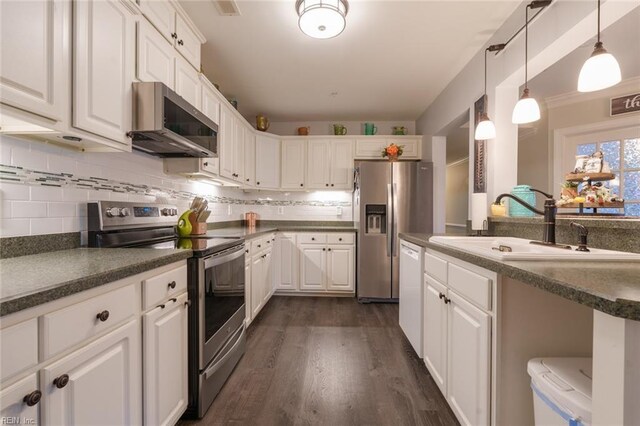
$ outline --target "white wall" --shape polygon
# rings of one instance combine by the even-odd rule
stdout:
[[[447,165],[446,172],[446,225],[466,225],[468,217],[469,203],[468,193],[469,187],[469,161],[466,159]]]
[[[347,128],[347,135],[360,135],[364,134],[364,122],[372,122],[378,128],[377,135],[391,135],[393,126],[404,126],[407,130],[408,135],[415,135],[415,121],[346,121],[336,120],[334,121],[317,121],[295,122],[272,122],[268,131],[274,134],[285,136],[297,135],[297,129],[300,127],[310,127],[310,135],[333,135],[333,124],[344,124]]]
[[[212,212],[208,222],[240,220],[247,211],[257,212],[264,220],[333,220],[352,221],[351,193],[343,191],[324,191],[283,193],[270,191],[257,191],[245,192],[239,189],[223,188],[177,176],[164,175],[162,160],[142,153],[83,153],[37,142],[31,142],[2,135],[0,141],[0,177],[5,178],[0,181],[0,236],[4,237],[85,231],[87,226],[86,215],[86,205],[88,201],[107,200],[161,202],[175,203],[181,209],[187,209],[191,198],[196,194],[209,198]],[[92,177],[108,180],[97,182],[123,186],[129,185],[146,186],[142,193],[122,193],[79,186],[74,180]],[[54,174],[67,173],[59,183],[49,181],[44,183],[61,186],[43,186],[40,180],[43,176],[58,178]],[[22,182],[12,183],[8,179],[17,175]],[[342,211],[338,215],[338,206]]]

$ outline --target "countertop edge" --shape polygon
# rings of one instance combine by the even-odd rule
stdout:
[[[436,244],[405,234],[400,233],[400,238],[422,247],[431,249],[503,275],[548,292],[616,317],[633,320],[640,320],[640,303],[635,301],[619,299],[612,300],[604,295],[592,293],[576,287],[571,284],[521,269],[505,262],[500,262],[451,248]]]
[[[172,253],[162,257],[126,266],[105,272],[87,276],[62,283],[53,287],[31,293],[19,295],[12,299],[5,300],[0,303],[0,317],[4,316],[37,306],[94,288],[104,285],[166,265],[190,258],[192,255],[192,250],[186,250],[175,253]]]

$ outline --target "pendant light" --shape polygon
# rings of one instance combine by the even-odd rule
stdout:
[[[503,50],[506,44],[495,44],[497,45],[492,45],[485,49],[484,56],[484,95],[485,101],[483,105],[483,110],[480,116],[478,124],[475,131],[475,140],[482,140],[493,139],[496,135],[496,131],[494,123],[490,119],[487,112],[488,108],[486,95],[487,89],[487,52],[497,52]]]
[[[615,85],[621,81],[621,73],[619,65],[615,57],[604,49],[603,44],[600,40],[600,0],[598,0],[597,13],[597,41],[594,47],[594,50],[590,57],[586,60],[581,69],[578,81],[578,92],[591,92],[601,90]]]
[[[347,0],[297,0],[295,7],[299,17],[298,24],[302,32],[311,37],[319,39],[326,39],[335,37],[342,33],[346,26],[346,17],[349,6]]]
[[[525,78],[524,89],[521,97],[514,108],[512,115],[512,122],[515,124],[524,124],[534,122],[540,119],[540,111],[539,106],[535,98],[530,97],[528,86],[528,69],[527,65],[528,57],[528,10],[540,8],[548,6],[551,2],[550,0],[537,0],[528,4],[525,9]]]

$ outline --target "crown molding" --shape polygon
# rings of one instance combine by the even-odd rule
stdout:
[[[635,92],[640,90],[640,75],[623,81],[615,86],[604,90],[593,92],[583,93],[576,91],[571,92],[544,98],[546,104],[548,109],[552,109],[577,103],[599,99],[610,99],[610,98]]]

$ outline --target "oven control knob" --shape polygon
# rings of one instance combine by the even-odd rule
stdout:
[[[171,209],[171,215],[173,216],[177,216],[178,214],[178,210],[176,208],[172,208],[174,209]]]
[[[119,210],[119,216],[122,217],[130,216],[130,210],[127,208],[123,208]]]
[[[117,207],[109,207],[105,212],[106,216],[109,217],[116,217],[121,215],[121,209]]]
[[[161,210],[161,215],[164,216],[170,216],[172,212],[172,209],[164,208],[162,209]]]

